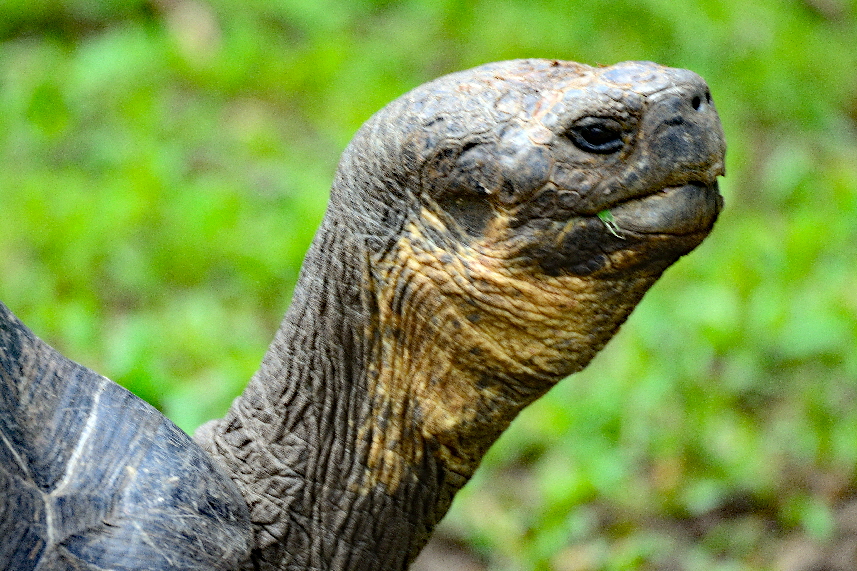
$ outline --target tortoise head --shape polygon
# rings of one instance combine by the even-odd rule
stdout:
[[[649,285],[673,262],[696,247],[709,234],[722,206],[717,180],[724,172],[725,141],[707,83],[695,73],[646,62],[628,62],[601,68],[548,60],[520,60],[490,64],[434,80],[401,97],[368,121],[344,155],[332,203],[347,206],[343,216],[365,240],[381,266],[397,256],[415,268],[430,263],[436,279],[458,284],[440,295],[461,303],[471,322],[491,307],[473,287],[490,282],[497,288],[496,304],[510,311],[512,299],[531,301],[532,318],[523,317],[511,330],[540,328],[546,307],[571,316],[571,328],[588,339],[581,349],[584,363],[604,343],[591,343],[594,334],[608,339]],[[375,277],[383,283],[399,277],[376,270]],[[561,327],[556,323],[543,332],[553,337]],[[579,367],[580,363],[555,373],[565,375]]]
[[[403,153],[415,155],[420,177],[416,195],[429,210],[446,213],[445,221],[461,243],[499,246],[512,257],[529,256],[547,275],[589,275],[599,270],[622,271],[632,263],[654,263],[691,250],[709,232],[721,206],[716,177],[723,174],[725,145],[721,126],[706,83],[692,72],[632,61],[603,69],[556,62],[513,62],[508,65],[488,66],[483,72],[459,83],[448,98],[494,99],[466,107],[464,116],[440,112],[427,119],[425,128],[410,135]],[[602,212],[615,222],[613,230],[595,215]],[[426,95],[433,98],[430,83]]]
[[[330,206],[369,249],[369,275],[378,317],[374,328],[381,337],[379,363],[396,363],[396,367],[378,366],[376,392],[411,403],[423,434],[456,448],[462,456],[478,457],[521,408],[545,392],[556,381],[586,365],[616,331],[648,289],[668,266],[698,245],[709,234],[722,206],[716,179],[724,173],[724,135],[706,83],[694,73],[645,62],[629,62],[601,68],[548,60],[522,60],[490,64],[435,80],[399,98],[365,124],[343,156]],[[484,442],[471,452],[463,452],[464,443]]]

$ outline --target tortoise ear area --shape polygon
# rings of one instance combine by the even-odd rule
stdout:
[[[456,195],[467,194],[487,196],[495,193],[502,183],[502,177],[497,164],[497,148],[493,143],[470,140],[461,145],[449,145],[441,147],[423,164],[421,171],[422,191],[436,199],[448,194]]]
[[[465,141],[459,145],[448,145],[437,149],[421,168],[422,190],[437,199],[443,194],[472,194],[491,197],[502,207],[511,207],[527,200],[549,181],[554,162],[551,148],[546,145],[533,143],[528,132],[521,128],[508,128],[499,133],[499,140],[491,138]]]
[[[502,194],[505,188],[504,181],[496,160],[496,145],[491,142],[468,141],[463,146],[451,146],[440,149],[424,164],[421,175],[422,194],[427,197],[427,202],[434,205],[461,228],[464,233],[471,237],[482,237],[488,225],[497,213],[493,203],[498,195]]]
[[[473,238],[479,238],[484,236],[490,222],[495,218],[497,214],[489,200],[485,197],[472,194],[446,194],[437,201],[438,207],[445,213],[469,236]]]

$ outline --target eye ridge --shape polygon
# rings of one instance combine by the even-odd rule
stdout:
[[[617,152],[624,147],[623,130],[621,124],[610,118],[588,117],[579,121],[568,130],[568,137],[578,148],[586,152],[600,154],[609,154]]]

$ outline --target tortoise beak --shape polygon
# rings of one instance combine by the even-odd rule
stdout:
[[[695,183],[669,188],[647,196],[621,203],[611,210],[616,226],[622,230],[643,234],[660,234],[683,235],[710,230],[723,207],[723,199],[719,192],[719,186],[716,181],[712,184],[706,185]]]

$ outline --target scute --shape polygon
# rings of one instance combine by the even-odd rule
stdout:
[[[4,491],[0,499],[0,571],[46,571],[80,569],[147,570],[232,570],[249,556],[250,530],[246,505],[237,488],[197,444],[158,411],[117,384],[65,358],[37,338],[0,303],[0,484]]]

